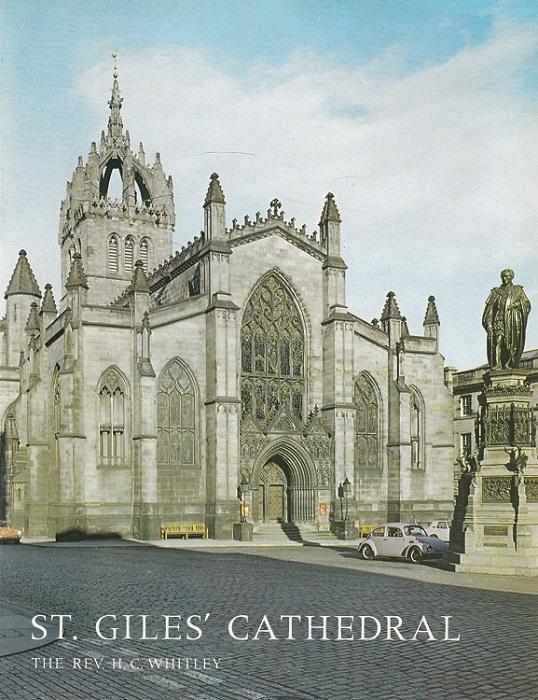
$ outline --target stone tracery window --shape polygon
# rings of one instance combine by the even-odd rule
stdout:
[[[361,374],[355,382],[354,393],[354,403],[356,407],[356,465],[359,470],[367,468],[372,469],[377,469],[381,467],[379,446],[380,406],[377,392],[371,379],[366,374]]]
[[[104,373],[99,383],[99,451],[101,464],[110,465],[124,464],[127,460],[126,449],[126,422],[127,418],[126,407],[126,390],[124,380],[116,369],[111,368]]]
[[[241,394],[243,418],[251,417],[261,421],[270,421],[281,407],[286,407],[295,418],[303,419],[304,369],[304,332],[300,312],[291,295],[276,275],[270,275],[257,286],[250,298],[244,311],[241,333]]]
[[[157,447],[158,455],[157,459],[160,464],[195,465],[195,449],[197,429],[195,410],[196,412],[195,388],[188,372],[178,359],[174,359],[164,368],[159,377],[157,399],[157,414],[158,436]]]

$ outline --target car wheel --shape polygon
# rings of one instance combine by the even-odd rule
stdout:
[[[416,564],[420,563],[422,559],[422,554],[421,550],[417,547],[413,547],[409,550],[408,554],[408,558],[411,563]]]
[[[375,557],[374,553],[372,549],[369,545],[365,545],[361,548],[360,553],[363,559],[367,560],[371,560]]]

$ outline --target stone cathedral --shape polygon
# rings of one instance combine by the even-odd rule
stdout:
[[[5,292],[7,314],[0,321],[1,513],[29,535],[53,535],[77,528],[88,533],[119,533],[144,539],[158,538],[162,522],[204,522],[213,538],[230,538],[239,516],[238,487],[244,495],[248,520],[261,532],[268,522],[294,523],[307,530],[334,531],[343,514],[343,488],[347,519],[375,524],[390,519],[422,520],[451,515],[453,486],[452,396],[445,383],[444,359],[439,350],[439,320],[434,297],[428,299],[422,334],[413,336],[392,292],[388,293],[380,319],[368,322],[348,310],[346,303],[346,264],[341,255],[341,218],[333,193],[326,194],[317,231],[311,234],[286,217],[277,198],[265,213],[227,223],[225,195],[217,174],[212,174],[203,203],[203,232],[174,253],[172,248],[175,214],[172,178],[165,175],[159,154],[150,164],[142,146],[134,152],[121,117],[122,100],[115,72],[107,128],[84,162],[80,156],[60,209],[59,234],[62,286],[55,294],[48,283],[42,290],[32,271],[28,254],[22,249]],[[121,178],[121,195],[111,198],[111,178]]]

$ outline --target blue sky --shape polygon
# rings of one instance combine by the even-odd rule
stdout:
[[[538,2],[363,1],[211,2],[39,2],[2,1],[2,61],[0,68],[2,95],[0,284],[6,285],[19,248],[25,247],[40,283],[59,283],[57,220],[59,204],[79,153],[85,156],[106,123],[112,49],[118,49],[125,122],[135,143],[143,138],[148,152],[160,150],[165,170],[174,176],[178,214],[176,242],[178,248],[201,228],[201,204],[210,172],[219,171],[227,197],[229,220],[264,209],[271,198],[279,195],[288,214],[315,228],[326,190],[334,191],[343,218],[350,310],[368,319],[379,315],[386,291],[393,288],[414,332],[419,333],[428,294],[436,294],[442,323],[442,348],[448,362],[461,368],[483,362],[485,345],[479,322],[484,299],[503,266],[512,265],[536,307],[530,318],[528,348],[538,346],[538,293],[536,235],[537,152],[537,42]]]

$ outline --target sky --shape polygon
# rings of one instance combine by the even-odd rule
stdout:
[[[228,221],[267,210],[269,201],[278,196],[287,216],[315,231],[326,192],[333,191],[342,217],[343,256],[347,264],[348,307],[366,321],[380,316],[386,293],[392,289],[413,333],[420,334],[428,296],[435,295],[441,322],[441,349],[448,365],[463,369],[485,363],[485,335],[480,323],[485,299],[503,267],[513,267],[533,306],[527,329],[527,349],[538,347],[538,270],[537,221],[538,164],[538,2],[530,1],[372,0],[174,0],[61,0],[0,0],[0,134],[0,286],[6,288],[20,248],[25,248],[39,283],[59,287],[58,211],[79,154],[85,157],[107,123],[113,51],[117,51],[124,122],[135,148],[141,139],[149,161],[159,150],[165,172],[173,175],[176,207],[175,248],[180,248],[203,228],[202,205],[211,172],[218,171],[226,197]]]

